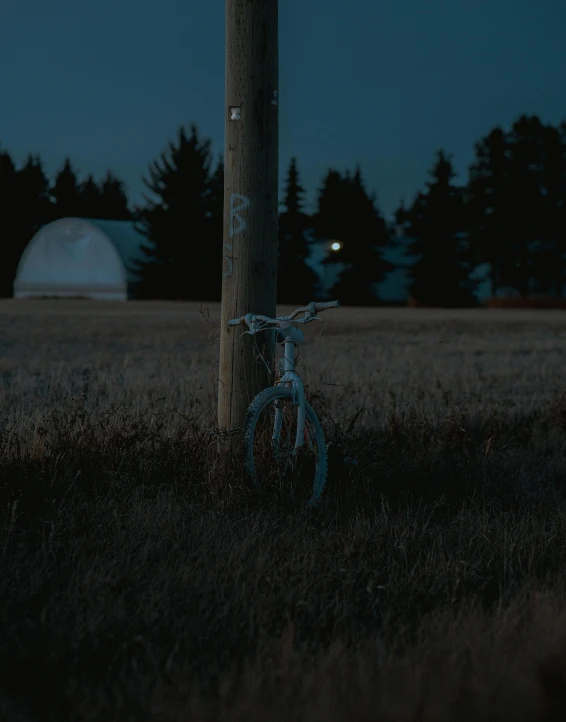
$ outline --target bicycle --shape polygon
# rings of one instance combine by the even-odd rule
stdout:
[[[305,340],[302,330],[292,325],[298,323],[306,324],[319,319],[316,312],[339,307],[339,301],[325,302],[312,302],[288,315],[274,318],[249,313],[239,318],[230,320],[228,326],[247,325],[249,330],[241,335],[254,335],[262,331],[276,329],[277,343],[284,346],[283,358],[278,360],[276,367],[279,377],[275,385],[262,390],[249,405],[243,429],[244,463],[247,475],[258,490],[263,490],[270,481],[282,488],[286,487],[289,473],[299,482],[306,476],[309,485],[312,478],[312,492],[306,506],[313,507],[319,503],[327,480],[327,448],[321,424],[315,412],[305,396],[304,385],[295,368],[295,348]],[[290,432],[286,446],[283,439],[285,429]],[[279,461],[283,462],[283,473],[275,467]],[[267,411],[265,424],[261,417]],[[303,312],[304,318],[296,318]]]

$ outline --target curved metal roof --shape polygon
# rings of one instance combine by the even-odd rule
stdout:
[[[143,251],[142,246],[147,246],[149,242],[146,237],[141,232],[137,230],[133,221],[108,220],[85,218],[81,219],[96,226],[107,235],[112,242],[119,254],[126,270],[128,282],[132,282],[137,280],[137,276],[135,272],[135,262],[146,260],[146,256]]]

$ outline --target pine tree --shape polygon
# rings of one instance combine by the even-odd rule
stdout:
[[[208,180],[205,207],[205,231],[208,245],[202,255],[203,259],[203,274],[200,280],[199,298],[205,301],[220,301],[221,297],[223,261],[223,224],[224,202],[224,166],[223,157],[220,153],[215,169],[211,172]]]
[[[26,235],[28,240],[45,224],[51,220],[53,212],[49,191],[49,182],[45,173],[39,156],[30,154],[26,159],[25,163],[17,172],[16,178],[17,192],[26,208]]]
[[[281,303],[295,303],[303,305],[314,299],[318,279],[316,274],[306,262],[310,255],[309,244],[307,233],[311,225],[309,216],[303,212],[303,201],[304,191],[299,182],[299,175],[297,167],[296,158],[291,158],[287,179],[285,198],[283,202],[284,210],[279,217],[279,249],[277,275],[277,300]]]
[[[409,294],[422,305],[451,307],[473,305],[475,301],[472,286],[469,280],[470,266],[467,249],[462,240],[463,229],[465,224],[463,191],[452,184],[454,173],[451,161],[442,150],[437,153],[437,160],[431,172],[431,179],[427,184],[427,192],[418,193],[410,209],[401,208],[395,216],[407,235],[414,240],[407,251],[417,259],[408,272],[411,280]]]
[[[26,246],[38,228],[50,219],[50,205],[47,192],[48,184],[39,159],[30,155],[22,167],[17,169],[9,154],[0,150],[0,206],[2,210],[0,214],[0,296],[7,297],[11,296],[18,265]]]
[[[322,187],[319,193],[317,211],[313,219],[314,227],[314,237],[320,239],[329,239],[338,240],[348,233],[348,221],[349,215],[344,203],[345,185],[345,180],[339,172],[333,169],[329,169],[323,181]]]
[[[131,220],[133,216],[129,208],[128,199],[124,185],[111,171],[107,171],[106,175],[99,186],[100,196],[99,200],[100,204],[100,218],[111,220]]]
[[[558,128],[558,133],[560,142],[558,167],[555,176],[555,181],[551,184],[555,189],[555,203],[556,210],[551,223],[551,232],[556,239],[560,258],[559,268],[557,270],[557,275],[558,295],[563,296],[564,283],[566,280],[566,220],[566,121],[563,121]]]
[[[566,252],[566,124],[564,124],[564,138],[561,134],[561,129],[550,125],[542,127],[542,136],[541,201],[542,209],[538,224],[540,236],[540,247],[532,259],[532,271],[538,291],[549,293],[555,296],[562,296],[564,283],[566,279],[566,265],[564,256]]]
[[[86,180],[79,185],[79,203],[76,214],[80,217],[95,219],[105,218],[101,211],[101,193],[99,187],[90,173]]]
[[[71,164],[70,159],[66,158],[63,166],[58,172],[56,176],[55,181],[50,193],[54,201],[53,209],[55,218],[74,217],[81,217],[81,194],[79,185],[77,179],[77,175]]]
[[[388,246],[390,234],[388,226],[376,207],[375,196],[367,194],[359,166],[352,177],[348,171],[343,178],[337,171],[329,170],[318,198],[318,210],[315,216],[315,237],[340,241],[341,249],[326,257],[325,262],[343,264],[338,280],[331,290],[331,295],[346,305],[374,305],[377,299],[375,289],[375,285],[383,280],[386,273],[392,269],[392,265],[381,257],[380,247]]]
[[[497,127],[475,145],[475,160],[470,167],[466,195],[466,224],[473,261],[477,264],[482,263],[490,263],[491,295],[495,296],[499,288],[507,285],[510,281],[514,263],[512,244],[513,240],[509,219],[513,212],[513,201],[510,191],[510,145],[508,137],[500,127]]]
[[[557,128],[543,125],[537,116],[521,116],[507,133],[497,127],[476,145],[476,159],[470,170],[467,192],[468,225],[470,243],[477,256],[491,264],[492,296],[502,287],[513,287],[522,297],[534,292],[561,294],[565,272],[563,256],[565,242],[564,201],[566,197],[566,146]]]
[[[542,221],[544,210],[543,190],[544,172],[543,125],[537,116],[522,116],[513,124],[509,137],[509,182],[509,194],[513,199],[513,211],[507,218],[508,229],[512,239],[511,245],[514,261],[511,276],[511,283],[518,291],[523,298],[528,296],[538,273],[536,268],[538,250],[533,249],[534,243],[540,248]]]
[[[0,277],[0,297],[8,297],[12,295],[14,278],[21,251],[21,210],[17,191],[16,174],[16,167],[9,153],[0,149]]]
[[[171,142],[158,161],[151,164],[148,178],[143,181],[153,198],[145,196],[146,204],[136,213],[140,229],[146,235],[148,243],[144,250],[148,260],[138,265],[139,277],[138,292],[141,296],[179,299],[216,300],[220,299],[222,258],[222,202],[223,171],[221,161],[215,171],[211,170],[211,141],[199,141],[196,125],[192,125],[190,135],[181,127],[178,132],[177,143]]]

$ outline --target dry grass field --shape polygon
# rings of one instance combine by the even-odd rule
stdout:
[[[228,463],[218,457],[215,430],[218,307],[202,317],[196,304],[2,301],[0,307],[0,714],[1,720],[197,722],[448,721],[452,720],[566,720],[566,316],[563,311],[380,309],[340,309],[323,314],[324,324],[308,326],[300,363],[329,440],[335,443],[323,507],[310,514],[286,498],[263,498],[246,488],[237,455]]]

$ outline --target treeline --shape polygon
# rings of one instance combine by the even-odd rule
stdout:
[[[397,223],[404,233],[414,239],[409,249],[416,261],[411,271],[411,295],[425,304],[458,305],[469,301],[476,284],[470,278],[480,264],[488,264],[492,296],[501,291],[525,297],[537,293],[563,297],[566,273],[566,121],[557,127],[543,124],[537,116],[521,116],[508,131],[496,127],[475,145],[475,157],[469,169],[466,186],[455,186],[451,161],[440,151],[425,190],[419,193],[408,208],[401,207],[396,214]]]
[[[91,175],[79,183],[77,173],[68,158],[50,183],[45,173],[39,156],[30,155],[21,167],[17,168],[9,153],[0,149],[0,297],[11,296],[18,262],[27,244],[36,231],[43,225],[59,218],[71,216],[102,219],[131,220],[132,216],[123,183],[110,171],[97,183]]]
[[[306,213],[297,160],[292,158],[287,174],[279,226],[278,301],[294,303],[321,296],[318,276],[306,262],[315,239],[339,242],[340,248],[326,257],[325,264],[340,264],[338,278],[329,294],[350,305],[370,305],[380,301],[374,290],[393,267],[384,257],[384,249],[400,243],[399,236],[411,238],[406,253],[411,258],[409,294],[424,305],[462,306],[475,304],[477,267],[488,264],[492,295],[514,292],[524,297],[536,292],[562,296],[566,273],[566,122],[557,127],[543,124],[537,116],[522,116],[507,130],[497,127],[477,143],[465,186],[455,184],[452,160],[443,150],[438,151],[427,183],[408,206],[401,202],[393,223],[387,223],[379,209],[375,195],[368,192],[360,167],[342,172],[329,169],[319,190],[315,212]],[[130,211],[122,183],[110,173],[98,185],[90,176],[80,184],[68,159],[50,186],[37,157],[31,157],[17,170],[7,153],[0,153],[0,198],[7,202],[0,216],[3,267],[0,276],[0,292],[8,296],[20,253],[39,225],[62,216],[133,219],[146,238],[145,261],[137,265],[139,297],[214,300],[220,297],[222,258],[223,194],[223,161],[213,163],[211,141],[201,139],[194,124],[188,132],[182,127],[143,180],[147,192],[142,205]]]

